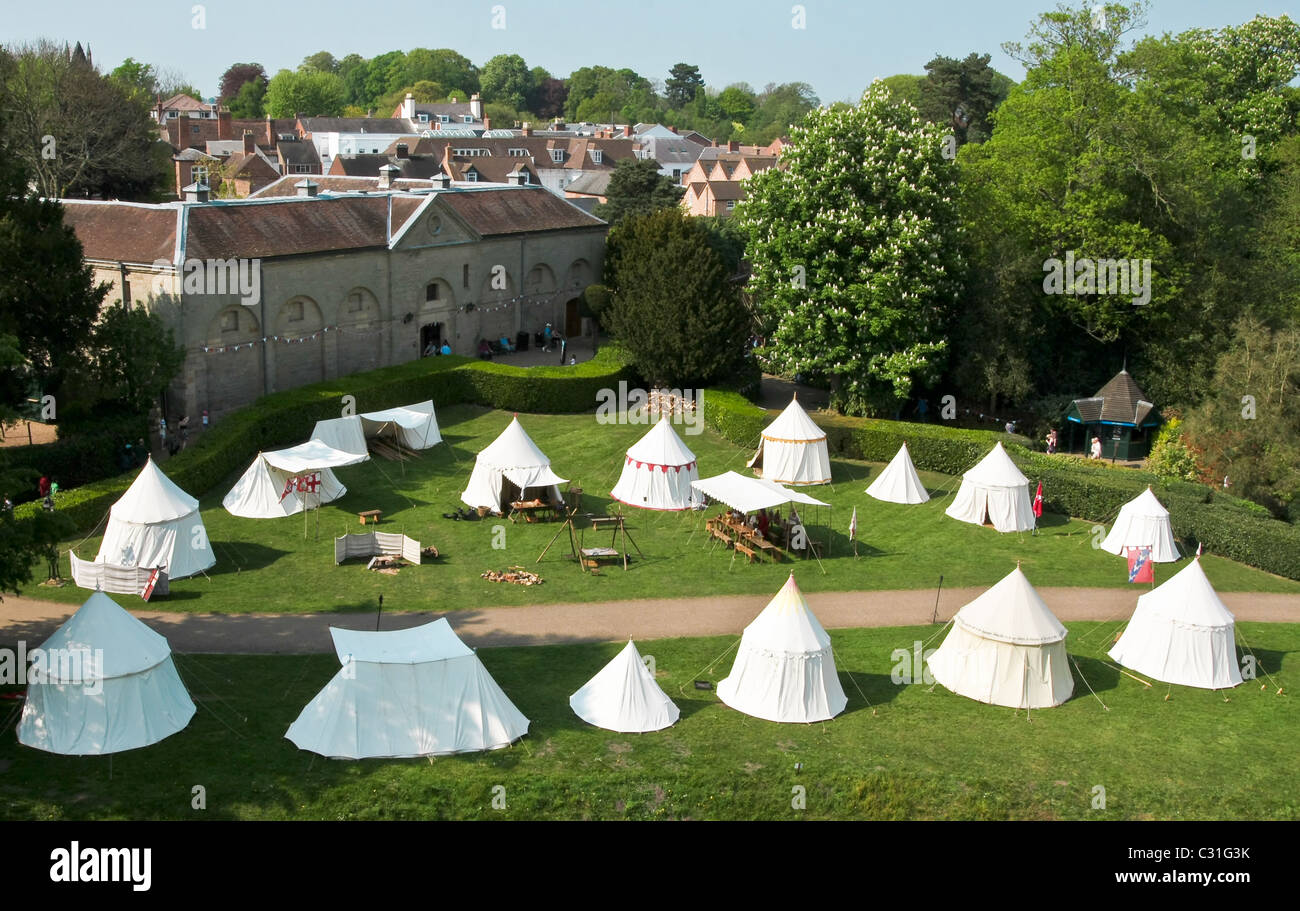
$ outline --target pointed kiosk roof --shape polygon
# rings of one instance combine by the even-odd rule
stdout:
[[[963,480],[987,487],[1018,487],[1028,484],[1028,479],[1014,463],[999,440],[991,451],[977,464],[963,475]]]
[[[1103,386],[1094,397],[1073,400],[1072,405],[1077,412],[1082,423],[1100,423],[1135,426],[1159,423],[1159,414],[1153,414],[1155,407],[1147,398],[1125,367]]]
[[[570,698],[570,706],[579,717],[596,727],[619,732],[648,732],[671,726],[678,720],[680,713],[678,708],[661,689],[641,657],[633,641],[629,640],[619,654],[606,665]]]
[[[661,418],[635,443],[627,451],[627,457],[634,461],[656,465],[674,466],[687,465],[696,461],[696,457],[680,438],[667,418]]]
[[[48,663],[45,683],[79,683],[91,680],[123,677],[149,670],[170,657],[170,649],[166,639],[127,611],[101,591],[97,591],[43,643],[42,650],[48,653],[95,652],[102,649],[102,666],[95,668],[95,662],[81,662],[80,675],[75,669],[79,662],[72,662],[74,679],[59,679],[59,662]]]
[[[812,420],[798,403],[796,393],[789,404],[776,419],[761,432],[761,438],[781,442],[814,442],[826,439],[826,434]]]
[[[1014,570],[992,587],[960,609],[953,619],[954,624],[977,636],[992,640],[1021,645],[1039,645],[1061,641],[1066,637],[1067,631],[1036,591],[1018,565]]]
[[[110,509],[110,515],[115,520],[142,525],[170,522],[193,513],[199,506],[198,500],[188,494],[168,478],[150,457],[128,489]]]
[[[1138,598],[1138,606],[1179,624],[1207,628],[1220,628],[1234,625],[1235,617],[1218,596],[1205,574],[1197,557],[1185,567],[1161,585]]]

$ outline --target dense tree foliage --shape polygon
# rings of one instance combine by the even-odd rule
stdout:
[[[606,194],[607,202],[596,207],[592,213],[614,225],[630,216],[647,214],[665,208],[676,207],[681,199],[684,192],[673,180],[661,174],[659,163],[651,159],[628,159],[619,162],[611,175]]]

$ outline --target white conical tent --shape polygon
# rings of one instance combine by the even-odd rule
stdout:
[[[1234,687],[1242,682],[1234,641],[1235,618],[1216,594],[1197,558],[1160,586],[1140,596],[1133,616],[1109,656],[1122,665],[1163,682],[1212,689]]]
[[[1172,531],[1168,512],[1149,487],[1144,492],[1122,506],[1110,532],[1101,544],[1101,549],[1116,555],[1126,555],[1127,547],[1151,547],[1151,560],[1158,562],[1176,562],[1180,556]]]
[[[791,574],[785,585],[757,617],[746,627],[730,674],[716,685],[719,699],[732,708],[755,717],[778,722],[810,722],[828,720],[844,710],[847,700],[837,675],[829,637],[809,607]]]
[[[927,661],[935,679],[953,692],[981,702],[1017,708],[1043,708],[1063,703],[1074,691],[1064,642],[1067,632],[1018,567],[1007,576],[956,613],[951,632]]]
[[[673,429],[669,420],[661,419],[627,451],[620,478],[610,493],[612,498],[629,505],[656,510],[682,510],[703,506],[704,498],[691,485],[698,477],[698,466],[694,455]]]
[[[337,450],[360,455],[368,453],[366,440],[375,437],[391,437],[407,448],[415,450],[427,449],[442,441],[437,423],[432,400],[421,403],[316,422],[312,437]]]
[[[929,494],[922,483],[910,458],[907,444],[903,443],[898,452],[867,489],[866,493],[874,498],[882,501],[903,504],[917,504],[929,501]]]
[[[618,732],[649,732],[669,727],[679,719],[679,709],[662,690],[645,664],[633,641],[629,641],[620,653],[570,698],[570,706],[579,717],[596,727]]]
[[[804,485],[831,483],[831,474],[826,435],[811,419],[798,403],[795,396],[792,401],[776,419],[761,432],[758,450],[747,464],[762,478],[783,484]]]
[[[952,504],[944,511],[949,517],[982,526],[987,518],[999,532],[1029,531],[1036,526],[1027,480],[999,442],[986,457],[964,474],[959,490]]]
[[[342,667],[300,714],[285,735],[300,748],[332,758],[405,758],[500,749],[526,734],[530,724],[498,686],[474,652],[460,641],[445,618],[413,628],[379,632],[330,629]]]
[[[104,537],[95,561],[109,565],[165,569],[169,579],[185,578],[208,568],[215,564],[215,556],[199,512],[198,500],[186,493],[166,476],[150,458],[122,497],[112,506]]]
[[[28,746],[64,755],[101,755],[148,746],[185,728],[196,709],[178,675],[166,639],[127,612],[102,592],[95,592],[41,647],[44,667],[33,664],[28,681],[27,696],[18,727],[18,740]]]
[[[250,518],[275,518],[296,514],[304,509],[304,499],[309,508],[333,501],[346,493],[346,488],[336,477],[331,469],[357,464],[370,459],[367,453],[356,454],[337,450],[318,440],[313,439],[298,446],[259,454],[223,500],[223,506],[233,515]],[[321,478],[318,494],[299,494],[296,490],[284,493],[289,478],[319,471]]]
[[[505,430],[490,444],[478,454],[467,486],[460,499],[471,508],[485,508],[497,512],[503,512],[511,499],[516,496],[525,499],[538,494],[546,494],[553,502],[562,503],[563,499],[556,485],[566,483],[567,479],[558,476],[550,469],[550,462],[524,430],[516,415]]]

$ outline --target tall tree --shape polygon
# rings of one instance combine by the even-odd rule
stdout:
[[[665,93],[666,99],[670,106],[680,108],[694,99],[704,86],[704,81],[697,66],[684,63],[677,63],[670,70],[669,77],[665,82]]]
[[[264,101],[266,93],[266,83],[258,79],[250,79],[241,86],[235,97],[229,100],[228,105],[232,117],[238,119],[260,119],[265,115]]]
[[[289,118],[301,113],[307,116],[321,117],[340,116],[345,103],[346,91],[343,81],[335,74],[316,71],[297,73],[282,69],[269,82],[265,97],[265,110],[270,117]]]
[[[516,54],[502,54],[492,58],[484,65],[480,77],[481,92],[484,102],[493,102],[507,105],[517,111],[525,108],[528,96],[533,87],[532,74],[522,57]]]
[[[652,159],[626,159],[618,163],[610,177],[606,193],[607,202],[596,207],[593,214],[615,226],[629,216],[645,215],[664,208],[676,207],[685,191],[669,178],[661,174],[659,163]]]
[[[750,284],[762,311],[768,342],[764,353],[777,370],[828,376],[834,406],[849,413],[892,413],[915,385],[935,379],[946,355],[946,329],[952,315],[962,263],[957,246],[956,176],[942,157],[942,130],[918,119],[914,107],[895,100],[888,88],[877,80],[854,107],[815,110],[790,132],[792,146],[783,151],[782,168],[771,168],[751,178],[736,215],[749,232],[748,254],[753,272]]]
[[[176,344],[172,330],[164,325],[160,317],[140,306],[118,305],[107,308],[94,330],[92,373],[102,397],[122,404],[132,413],[147,414],[161,394],[179,373],[185,358],[184,348]]]
[[[218,94],[218,100],[222,103],[229,103],[237,96],[244,85],[249,82],[259,82],[264,86],[268,80],[263,66],[258,63],[235,63],[224,72],[220,80]]]
[[[983,142],[992,134],[988,116],[1005,98],[1011,82],[990,66],[991,55],[971,53],[963,61],[939,55],[926,64],[927,77],[919,84],[919,113],[930,121],[951,129],[959,145],[969,141]]]
[[[705,385],[731,376],[744,359],[743,341],[750,332],[749,318],[724,257],[714,248],[709,227],[675,207],[626,219],[608,235],[605,262],[605,282],[613,298],[602,310],[602,320],[627,348],[636,367],[649,381],[671,385]]]

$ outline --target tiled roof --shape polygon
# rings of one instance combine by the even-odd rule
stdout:
[[[287,164],[310,165],[320,165],[320,158],[312,141],[279,141],[276,146],[280,155]]]
[[[570,193],[599,196],[606,196],[612,171],[605,170],[587,173],[564,187],[565,191]]]
[[[188,213],[186,258],[259,258],[383,246],[388,243],[388,200],[386,196],[368,197],[332,197],[285,200],[269,204],[201,206],[190,207]],[[394,197],[392,211],[392,228],[395,233],[423,200],[415,197]]]
[[[178,209],[173,206],[155,206],[71,200],[63,200],[65,223],[72,227],[83,247],[85,257],[89,259],[151,264],[160,259],[171,263],[175,256]]]
[[[1154,413],[1154,404],[1146,400],[1144,393],[1125,369],[1105,384],[1101,390],[1093,397],[1075,400],[1073,404],[1083,423],[1102,422],[1117,424],[1139,425]]]
[[[307,133],[327,132],[391,134],[398,133],[410,133],[412,125],[409,120],[398,118],[346,118],[304,117],[299,120]]]
[[[377,176],[310,175],[311,181],[318,185],[320,194],[330,193],[367,192],[380,193]],[[280,178],[251,196],[259,199],[285,197],[296,197],[298,193],[295,184],[301,181],[305,175],[291,174]],[[404,190],[429,189],[434,185],[429,180],[407,179],[399,179],[393,182],[393,190]]]
[[[738,181],[710,181],[707,186],[714,199],[722,201],[744,199],[745,192],[743,183]]]
[[[160,103],[160,107],[164,109],[187,111],[201,111],[210,110],[210,106],[201,102],[186,94],[179,93]]]
[[[485,236],[573,228],[605,227],[605,223],[540,187],[512,187],[489,190],[471,190],[440,194],[439,198],[476,231]]]

